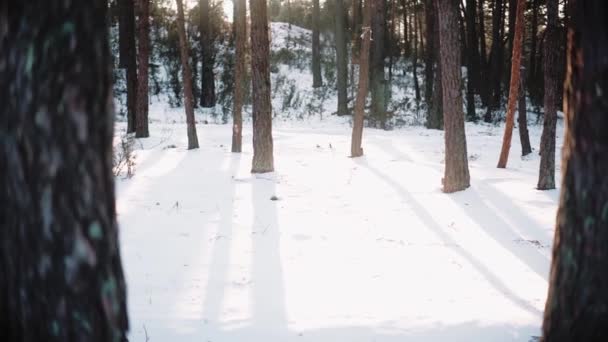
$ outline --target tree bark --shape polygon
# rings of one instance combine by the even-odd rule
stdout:
[[[139,0],[139,22],[138,26],[139,42],[138,65],[137,95],[136,128],[135,126],[136,137],[140,138],[145,137],[149,137],[148,118],[148,93],[149,57],[150,53],[149,30],[149,4],[150,0]]]
[[[479,92],[482,103],[484,107],[489,105],[489,87],[484,84],[482,87],[481,80],[489,80],[489,75],[487,55],[486,37],[485,24],[485,15],[484,6],[485,0],[478,0],[477,4],[478,8],[479,37],[479,59],[480,63],[479,82]],[[486,117],[484,117],[484,121],[491,122],[491,115],[488,121],[488,116],[486,112]]]
[[[539,173],[539,178],[537,188],[541,190],[555,189],[555,155],[556,133],[556,126],[557,116],[556,112],[557,82],[557,53],[560,38],[558,30],[558,0],[547,0],[547,15],[548,19],[545,37],[544,70],[544,120],[540,151],[541,157]]]
[[[262,173],[274,171],[272,129],[272,116],[269,59],[270,61],[269,42],[269,32],[267,14],[267,7],[266,0],[250,0],[251,30],[251,45],[252,56],[251,60],[253,99],[253,147],[254,153],[252,165],[252,173]]]
[[[112,147],[114,119],[111,64],[106,16],[107,4],[103,1],[83,2],[26,1],[0,4],[0,90],[0,204],[0,341],[44,341],[126,341],[128,328],[126,288],[120,257],[115,207],[114,178],[112,174]]]
[[[458,31],[453,29],[458,25],[458,10],[457,3],[450,0],[437,0],[438,17],[439,21],[440,58],[442,74],[441,78],[445,126],[445,172],[443,180],[443,192],[450,193],[466,189],[470,186],[470,179],[468,167],[468,161],[461,90],[460,86],[461,74],[461,66],[460,45]]]
[[[384,70],[385,32],[386,19],[385,0],[372,0],[371,5],[372,15],[371,22],[373,35],[372,40],[373,47],[370,52],[370,76],[371,106],[370,117],[376,127],[382,128],[386,128],[386,83]]]
[[[432,96],[430,104],[428,105],[429,111],[426,124],[427,128],[436,129],[443,129],[444,125],[443,97],[442,66],[440,59],[439,53],[435,53],[434,69],[435,67]],[[433,10],[435,13],[433,16],[433,33],[431,39],[433,39],[433,45],[438,49],[440,49],[440,37],[438,12],[437,3],[438,0],[432,0],[433,4]]]
[[[214,43],[212,35],[212,25],[210,16],[211,12],[209,2],[209,0],[199,0],[200,18],[199,27],[200,35],[201,55],[202,59],[201,80],[201,96],[200,103],[201,107],[208,108],[214,107],[216,103],[214,67]]]
[[[127,133],[135,132],[136,120],[136,109],[137,103],[136,99],[137,91],[137,70],[135,34],[135,23],[134,0],[119,0],[120,14],[120,20],[119,24],[120,30],[120,66],[126,70],[127,107]]]
[[[435,32],[435,21],[436,12],[434,6],[434,0],[425,0],[425,19],[427,48],[425,54],[425,95],[424,95],[426,104],[429,109],[429,113],[427,114],[427,118],[431,118],[430,111],[430,104],[432,100],[434,73],[433,69],[436,58],[436,50],[434,34]]]
[[[548,342],[577,341],[606,341],[608,337],[608,264],[608,191],[608,157],[608,121],[606,95],[608,88],[608,60],[605,55],[608,48],[608,27],[605,22],[608,5],[605,1],[592,1],[570,0],[572,15],[569,30],[567,78],[565,84],[565,106],[566,134],[563,152],[563,177],[560,203],[558,209],[548,296],[545,309],[542,341]]]
[[[501,78],[502,72],[503,54],[502,50],[504,50],[502,35],[504,25],[503,2],[505,0],[495,0],[492,15],[492,45],[490,53],[488,74],[489,78],[488,93],[488,107],[483,121],[492,122],[492,112],[500,107],[501,91]]]
[[[319,19],[320,15],[319,0],[313,0],[312,30],[312,64],[313,84],[313,88],[318,88],[322,86],[321,64],[320,47],[320,36]]]
[[[353,121],[353,127],[351,143],[351,157],[359,157],[363,155],[362,142],[362,136],[364,120],[364,114],[366,98],[367,98],[369,77],[369,60],[372,30],[371,29],[371,9],[370,2],[374,0],[361,0],[365,2],[363,13],[363,21],[362,28],[363,32],[361,45],[359,78],[357,96],[355,106],[355,111]]]
[[[526,99],[525,88],[525,68],[520,68],[521,72],[520,79],[520,85],[518,102],[518,128],[522,150],[522,156],[526,156],[532,152],[529,135],[528,129],[527,118]]]
[[[238,153],[242,152],[242,109],[244,102],[245,92],[247,84],[246,79],[246,60],[247,38],[246,0],[235,0],[236,5],[235,10],[235,19],[234,24],[235,28],[236,48],[234,100],[233,117],[232,146],[232,152]]]
[[[518,0],[517,5],[517,9],[514,41],[512,54],[511,73],[511,80],[506,119],[505,129],[500,157],[497,167],[500,168],[505,168],[508,160],[514,123],[514,114],[517,101],[519,95],[520,79],[520,72],[522,48],[522,44],[524,32],[524,18],[525,0]]]
[[[418,57],[418,41],[419,33],[418,26],[414,25],[414,31],[413,52],[412,75],[414,83],[415,98],[418,103],[421,99],[420,89],[418,79],[417,73]],[[417,23],[418,12],[414,10],[414,22]]]
[[[344,115],[348,114],[348,95],[347,91],[348,83],[348,56],[346,39],[344,1],[342,0],[336,0],[335,12],[336,23],[335,27],[336,33],[336,51],[337,83],[338,100],[337,115]]]
[[[199,148],[194,113],[194,104],[192,88],[192,75],[189,62],[188,49],[188,43],[186,38],[184,12],[182,0],[176,0],[178,17],[178,32],[180,47],[180,52],[184,86],[184,105],[186,114],[187,122],[188,149],[194,149]]]
[[[475,95],[476,91],[479,87],[479,58],[477,32],[477,27],[475,21],[477,8],[476,7],[476,0],[467,0],[465,13],[467,37],[467,100],[467,116],[468,120],[473,121],[477,120],[475,101]]]

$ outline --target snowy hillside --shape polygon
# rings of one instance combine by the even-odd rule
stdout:
[[[136,143],[136,176],[118,181],[118,209],[123,257],[128,281],[132,341],[255,341],[274,342],[297,341],[325,342],[412,341],[528,341],[539,332],[546,291],[558,191],[535,191],[539,158],[536,153],[523,160],[519,155],[519,143],[515,137],[508,170],[495,169],[502,127],[467,125],[472,188],[449,196],[439,191],[443,168],[443,132],[416,127],[387,132],[367,128],[364,133],[365,158],[349,159],[350,126],[339,122],[275,122],[275,174],[250,175],[252,153],[250,124],[245,126],[243,154],[229,153],[230,125],[198,125],[201,150],[186,151],[185,125],[171,123],[172,112],[153,114],[158,121],[151,124],[151,137]],[[532,146],[539,146],[540,127],[531,127]],[[562,141],[562,127],[558,128],[558,141]]]

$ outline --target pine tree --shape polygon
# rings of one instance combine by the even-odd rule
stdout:
[[[319,20],[320,15],[319,0],[313,0],[312,27],[312,64],[313,84],[313,88],[317,88],[322,86],[321,64],[320,47],[320,33]]]
[[[355,106],[351,144],[351,157],[358,157],[363,155],[362,142],[362,135],[363,129],[365,104],[368,92],[369,72],[369,53],[370,49],[372,32],[371,25],[371,10],[370,2],[374,0],[363,0],[365,3],[363,10],[363,20],[362,27],[363,33],[361,45],[359,64],[360,63],[358,88]]]
[[[337,115],[344,115],[348,114],[348,100],[347,96],[348,76],[348,63],[347,42],[344,2],[343,0],[336,0],[335,12],[336,24],[335,22],[336,48],[337,87],[338,99]]]
[[[214,107],[216,102],[214,67],[214,42],[212,36],[212,26],[210,14],[211,10],[209,4],[209,0],[200,0],[199,2],[200,18],[199,27],[202,63],[201,78],[201,94],[200,105],[205,108]]]
[[[246,82],[246,62],[247,34],[246,0],[235,0],[235,19],[233,23],[235,27],[236,45],[235,76],[234,98],[233,119],[232,148],[232,152],[240,153],[242,149],[242,111],[247,83]]]
[[[38,0],[0,5],[0,81],[8,80],[12,86],[0,86],[0,204],[0,340],[28,342],[47,341],[89,341],[93,342],[126,341],[128,326],[125,282],[120,257],[115,207],[114,178],[112,171],[112,148],[114,117],[112,102],[112,75],[106,17],[107,5],[105,1],[81,1],[59,2]]]
[[[252,173],[274,172],[272,128],[272,116],[270,78],[270,69],[269,62],[270,58],[269,45],[269,32],[267,14],[267,7],[266,0],[250,0],[251,26],[251,60],[253,103],[253,147],[254,153],[252,165]]]
[[[608,108],[605,95],[608,88],[608,60],[605,53],[608,48],[608,26],[606,20],[608,5],[605,1],[570,0],[571,19],[568,36],[568,71],[564,94],[566,129],[562,163],[563,177],[557,218],[549,283],[549,291],[545,308],[542,342],[583,341],[608,341],[608,248],[608,163]],[[553,20],[557,3],[549,2]]]
[[[139,0],[139,17],[138,28],[139,42],[138,61],[137,100],[136,123],[136,137],[149,137],[148,118],[148,86],[150,46],[149,31],[149,6],[150,0]]]
[[[464,116],[460,84],[461,76],[461,67],[460,44],[457,30],[453,30],[458,24],[458,8],[456,3],[449,0],[437,0],[437,4],[439,23],[441,76],[445,131],[445,174],[443,180],[443,191],[449,193],[467,189],[470,185],[470,181],[464,122]]]
[[[190,66],[188,53],[189,49],[185,29],[184,9],[183,8],[182,0],[176,0],[178,19],[178,32],[180,47],[180,53],[182,68],[184,95],[184,105],[186,114],[187,122],[188,149],[195,149],[199,148],[194,112],[194,103],[192,87],[192,74]]]
[[[135,38],[135,21],[134,0],[119,0],[119,8],[120,14],[119,25],[120,31],[119,35],[120,55],[120,66],[126,70],[127,106],[127,133],[135,132],[136,121],[137,91],[137,58]]]

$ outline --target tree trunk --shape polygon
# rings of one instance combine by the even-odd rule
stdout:
[[[251,59],[253,102],[253,149],[254,153],[252,165],[252,173],[274,172],[272,128],[272,116],[270,78],[270,71],[269,62],[270,58],[269,45],[269,32],[267,14],[267,7],[266,0],[250,0],[251,32]]]
[[[119,0],[120,12],[120,38],[120,66],[126,70],[127,107],[127,133],[135,132],[136,120],[136,109],[137,103],[136,99],[137,87],[137,70],[135,34],[135,23],[134,0]]]
[[[563,152],[563,180],[557,219],[549,284],[549,291],[545,309],[542,341],[548,342],[577,341],[608,341],[608,274],[606,270],[608,266],[608,185],[608,160],[606,156],[608,144],[608,119],[605,93],[608,88],[608,60],[605,56],[608,48],[608,27],[605,22],[608,5],[605,1],[592,1],[570,0],[572,14],[568,37],[568,72],[565,84],[565,106],[566,134]],[[549,1],[552,8],[557,5]]]
[[[371,110],[370,117],[373,121],[375,127],[386,128],[386,85],[384,69],[384,54],[386,15],[385,6],[385,0],[372,0],[371,4],[372,16],[371,22],[373,35],[372,40],[373,47],[370,52],[370,59],[371,105]]]
[[[419,33],[418,26],[414,25],[414,31],[413,52],[412,75],[414,83],[415,97],[417,104],[421,100],[421,96],[417,73],[418,57],[418,41]],[[414,21],[416,24],[418,15],[417,11],[414,11]]]
[[[538,183],[537,188],[541,190],[555,189],[555,155],[556,133],[556,125],[557,117],[556,112],[557,82],[557,53],[560,38],[557,25],[558,17],[558,0],[547,0],[547,13],[548,19],[545,37],[544,70],[544,120],[540,151],[541,157]]]
[[[353,19],[351,51],[352,57],[352,64],[359,64],[359,53],[361,49],[361,36],[362,8],[362,4],[363,0],[352,0],[352,13]],[[353,84],[355,83],[353,79]]]
[[[426,37],[427,46],[424,58],[425,68],[425,101],[429,110],[426,118],[431,118],[430,111],[430,104],[432,100],[434,75],[433,68],[436,58],[436,50],[434,34],[435,32],[435,20],[436,12],[434,8],[434,0],[425,0],[425,15]]]
[[[184,86],[184,105],[186,114],[187,122],[188,149],[194,149],[199,148],[194,115],[194,104],[192,92],[192,76],[189,62],[188,49],[188,43],[186,38],[184,14],[182,0],[176,0],[178,17],[178,31],[183,78]]]
[[[531,100],[532,98],[536,104],[537,90],[538,84],[536,83],[537,67],[537,53],[538,17],[538,13],[540,5],[540,0],[533,0],[532,3],[531,35],[530,44],[530,69],[527,75],[527,82]]]
[[[214,107],[216,102],[214,76],[214,43],[212,35],[212,25],[210,16],[211,12],[209,0],[199,0],[200,18],[199,26],[200,36],[200,40],[202,61],[201,78],[201,96],[200,103],[202,107],[207,108]]]
[[[246,78],[246,63],[247,33],[246,0],[235,0],[236,6],[234,26],[235,26],[236,45],[235,76],[233,119],[232,144],[232,152],[239,153],[242,151],[242,111],[247,83]]]
[[[337,115],[344,115],[348,114],[348,95],[347,91],[348,83],[348,56],[346,39],[344,2],[343,0],[336,0],[335,14],[336,22],[335,28],[336,32],[336,56],[337,78],[337,86],[338,100]]]
[[[429,112],[426,124],[427,128],[436,129],[443,129],[444,125],[443,101],[442,76],[442,65],[438,52],[435,56],[435,67],[432,97],[429,106]],[[438,15],[437,0],[433,0],[433,10],[435,13],[433,16],[433,35],[432,33],[433,44],[436,48],[440,48],[440,37]],[[460,50],[456,52],[460,55]]]
[[[517,0],[508,0],[508,2],[504,5],[508,4],[508,24],[507,47],[507,51],[512,51],[513,49],[514,35],[516,19],[516,14]],[[511,70],[511,56],[507,55],[506,64],[507,70]],[[511,76],[508,72],[506,75],[506,84],[510,84],[510,76]],[[524,27],[524,33],[525,31],[525,25]],[[525,14],[525,8],[524,11]]]
[[[362,136],[364,120],[364,114],[366,98],[367,98],[369,77],[369,62],[371,38],[372,33],[371,28],[371,9],[370,2],[374,0],[361,0],[365,2],[363,13],[363,21],[362,28],[363,32],[361,45],[359,78],[357,96],[355,106],[355,111],[353,121],[353,127],[351,143],[351,157],[359,157],[363,155],[362,142]]]
[[[478,48],[477,29],[475,21],[477,8],[476,7],[476,0],[466,0],[466,7],[465,16],[466,20],[467,42],[467,116],[468,120],[473,121],[477,120],[475,101],[475,95],[476,91],[479,87],[479,57]]]
[[[526,97],[525,88],[525,68],[520,68],[522,74],[520,76],[519,102],[518,109],[518,128],[522,150],[522,156],[526,156],[532,152],[529,136],[527,121]]]
[[[492,18],[493,27],[492,28],[492,45],[490,55],[488,75],[489,76],[488,93],[488,107],[483,121],[492,122],[492,112],[500,107],[501,91],[501,82],[503,54],[501,50],[504,50],[501,33],[504,25],[503,14],[503,0],[495,0],[493,9]]]
[[[148,79],[150,47],[149,36],[149,4],[150,0],[139,0],[139,23],[138,27],[139,41],[138,66],[137,94],[136,129],[136,138],[149,137],[148,118]]]
[[[44,341],[126,341],[128,328],[126,288],[120,257],[115,206],[114,179],[112,172],[112,146],[114,122],[111,63],[106,17],[107,5],[104,1],[83,2],[26,1],[0,7],[0,81],[12,80],[9,86],[0,86],[0,128],[0,223],[0,341]]]
[[[468,161],[461,90],[460,86],[461,74],[461,63],[459,35],[458,31],[453,29],[458,25],[458,10],[457,3],[450,0],[437,0],[440,46],[440,58],[442,74],[441,78],[445,126],[445,172],[443,180],[443,192],[450,193],[466,189],[470,186],[470,179],[468,167]]]
[[[319,0],[313,0],[312,30],[312,64],[313,84],[313,88],[317,88],[322,86],[321,64],[320,47],[320,39],[319,16],[320,18]]]
[[[479,37],[479,49],[480,53],[479,58],[480,63],[479,82],[479,91],[482,104],[485,107],[489,105],[489,87],[484,83],[482,86],[482,80],[489,80],[489,75],[487,53],[486,39],[485,22],[485,15],[484,6],[485,0],[478,0],[477,6],[478,6]],[[487,114],[483,121],[491,122],[491,116],[488,118]]]
[[[519,95],[520,79],[520,72],[522,48],[522,44],[524,32],[524,18],[525,0],[518,0],[517,7],[514,42],[512,52],[511,75],[511,79],[506,119],[505,129],[500,157],[497,167],[500,168],[505,168],[507,164],[511,142],[514,123],[514,114],[517,101]]]
[[[401,0],[401,3],[403,12],[403,24],[404,32],[403,30],[404,40],[404,56],[409,58],[411,49],[410,48],[410,42],[408,34],[408,8],[406,0]]]

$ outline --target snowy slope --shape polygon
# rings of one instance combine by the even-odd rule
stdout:
[[[503,127],[467,125],[472,188],[449,196],[440,192],[443,163],[443,133],[414,126],[389,132],[369,129],[364,130],[365,158],[349,159],[350,126],[343,121],[275,122],[275,173],[254,176],[249,173],[252,154],[250,125],[245,125],[243,154],[230,154],[231,125],[198,125],[201,149],[187,152],[185,125],[171,122],[174,115],[158,106],[152,108],[151,138],[138,140],[136,147],[137,170],[133,179],[118,179],[117,189],[122,251],[128,283],[132,341],[255,341],[274,342],[297,341],[325,342],[394,341],[527,341],[539,332],[546,293],[550,253],[558,191],[535,191],[539,159],[537,154],[522,160],[517,134],[514,138],[508,170],[495,169]],[[532,146],[538,146],[541,128],[534,125],[531,130]],[[561,146],[563,128],[560,123],[558,141]]]

